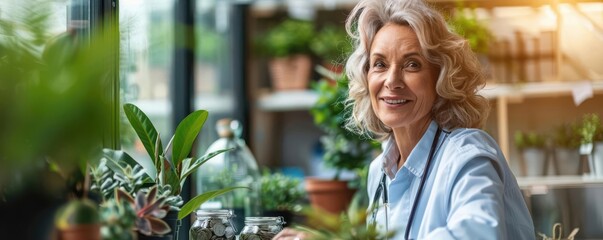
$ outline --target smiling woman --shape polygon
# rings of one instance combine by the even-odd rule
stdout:
[[[411,128],[405,135],[419,137],[425,130],[431,121],[431,109],[436,99],[435,85],[438,67],[428,61],[421,54],[421,46],[416,34],[410,27],[396,24],[386,24],[376,35],[371,48],[371,52],[369,60],[368,81],[371,105],[375,114],[386,126],[393,128],[402,128],[410,126],[420,126],[416,128]],[[401,155],[401,166],[410,152],[410,150]],[[406,150],[413,149],[409,145]],[[408,140],[401,143],[410,143]]]
[[[421,0],[361,0],[352,11],[346,22],[347,31],[355,41],[355,50],[346,63],[346,73],[349,78],[349,95],[346,103],[353,109],[346,126],[356,133],[369,135],[384,141],[381,154],[371,163],[368,175],[369,217],[378,230],[384,233],[395,232],[393,239],[534,239],[535,235],[531,218],[516,180],[496,142],[485,132],[479,129],[487,118],[488,101],[476,93],[485,83],[479,63],[466,40],[448,30],[443,17]],[[282,239],[299,235],[283,230]]]

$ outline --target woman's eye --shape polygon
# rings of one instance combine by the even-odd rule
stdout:
[[[374,68],[381,68],[385,67],[385,64],[384,63],[380,61],[376,61],[373,65]]]
[[[421,66],[420,63],[419,63],[415,61],[410,61],[406,63],[405,68],[412,71],[415,70],[413,71],[419,70]]]

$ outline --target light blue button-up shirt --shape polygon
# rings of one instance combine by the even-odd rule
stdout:
[[[519,240],[536,238],[532,220],[516,180],[496,142],[485,131],[464,128],[442,133],[437,141],[437,146],[423,190],[419,200],[409,235],[409,239],[500,239]],[[368,178],[368,193],[372,208],[374,195],[384,172],[387,174],[386,181],[389,204],[387,211],[387,225],[390,231],[396,231],[395,239],[403,239],[410,212],[416,196],[429,152],[438,127],[436,123],[432,121],[428,129],[408,157],[402,168],[397,169],[398,150],[393,137],[384,143],[383,152],[371,163]],[[375,219],[378,229],[384,230],[386,222],[385,210],[380,197]],[[369,216],[374,215],[369,211]]]

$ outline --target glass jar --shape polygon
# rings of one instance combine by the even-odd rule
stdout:
[[[215,209],[217,210],[196,210],[196,220],[192,225],[189,232],[189,240],[209,240],[216,239],[235,240],[236,229],[232,223],[232,218],[236,217],[230,210]]]
[[[283,217],[245,217],[245,226],[241,232],[239,236],[239,240],[270,240],[275,236],[282,230],[285,223]]]
[[[223,153],[217,155],[206,162],[197,170],[197,193],[203,193],[207,192],[235,186],[244,186],[250,189],[238,189],[208,200],[202,205],[200,209],[232,209],[237,216],[245,217],[250,216],[257,216],[261,214],[261,205],[259,196],[260,190],[260,173],[257,162],[242,137],[242,125],[237,121],[226,118],[217,121],[216,128],[220,138],[213,142],[206,151],[206,154],[220,150],[227,149],[232,149]],[[234,222],[237,229],[243,228],[244,224],[243,218],[237,218]]]

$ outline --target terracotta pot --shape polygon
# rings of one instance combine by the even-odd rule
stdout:
[[[277,58],[270,60],[269,67],[273,88],[278,91],[283,90],[298,90],[307,89],[309,83],[311,70],[311,60],[309,56],[300,54],[282,58]]]
[[[338,214],[346,210],[347,210],[356,190],[348,188],[348,182],[346,181],[326,180],[317,178],[307,177],[305,180],[305,188],[309,196],[312,207],[320,208],[331,213]]]
[[[83,224],[71,226],[65,229],[58,230],[59,238],[57,239],[64,240],[101,240],[101,235],[100,231],[101,225],[99,224]]]

